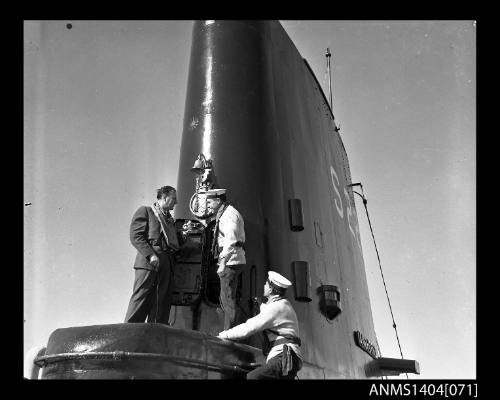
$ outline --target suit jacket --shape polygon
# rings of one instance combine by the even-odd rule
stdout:
[[[137,249],[137,253],[134,265],[134,269],[142,269],[153,270],[153,267],[149,263],[147,257],[157,253],[157,250],[166,246],[165,240],[161,234],[161,228],[160,223],[156,217],[151,207],[147,206],[140,206],[133,216],[130,226],[130,240],[132,245]]]

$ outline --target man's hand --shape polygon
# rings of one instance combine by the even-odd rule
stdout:
[[[259,297],[255,296],[250,299],[250,304],[251,312],[252,316],[256,316],[259,313],[260,309],[260,305],[262,304],[262,300]]]
[[[226,334],[225,336],[225,331],[221,332],[220,332],[217,337],[223,339],[227,339]]]
[[[219,276],[220,277],[224,276],[226,273],[226,264],[225,260],[221,260],[218,268],[217,273]]]
[[[155,271],[158,271],[159,267],[159,259],[157,255],[153,254],[154,255],[151,255],[149,259],[149,263],[153,266]]]

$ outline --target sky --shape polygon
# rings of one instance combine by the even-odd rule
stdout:
[[[176,186],[193,21],[59,21],[24,21],[24,203],[24,238],[24,354],[35,345],[45,345],[51,332],[58,328],[123,322],[134,279],[133,264],[135,249],[129,244],[128,231],[131,217],[138,206],[153,202],[156,188],[168,184]],[[422,374],[409,376],[416,379],[476,379],[476,23],[472,21],[328,21],[280,21],[304,59],[308,61],[328,97],[328,82],[325,54],[327,46],[332,53],[333,110],[349,158],[352,181],[362,183],[404,358],[418,360]],[[361,200],[355,197],[375,329],[382,356],[400,358],[400,354],[370,230]]]

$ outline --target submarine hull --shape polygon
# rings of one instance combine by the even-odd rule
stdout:
[[[203,333],[173,328],[166,325],[155,323],[125,323],[64,328],[55,330],[50,336],[45,354],[35,359],[35,364],[42,369],[42,379],[244,379],[247,372],[264,362],[260,350],[244,345],[215,338]]]

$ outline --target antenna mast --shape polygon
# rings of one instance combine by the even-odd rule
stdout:
[[[325,55],[327,59],[327,67],[329,79],[329,93],[330,107],[333,111],[332,98],[331,77],[331,69],[330,62],[331,54],[329,48],[327,48],[327,51]]]

